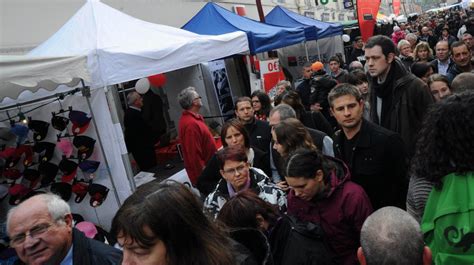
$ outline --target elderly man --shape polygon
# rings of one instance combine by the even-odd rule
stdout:
[[[32,197],[21,203],[16,208],[12,208],[8,214],[7,223],[8,234],[11,240],[10,243],[15,250],[21,261],[26,264],[35,265],[49,264],[54,265],[66,264],[71,265],[97,265],[120,264],[122,257],[121,251],[94,239],[89,239],[81,232],[72,227],[72,216],[69,205],[58,196],[51,194],[41,194]]]
[[[179,137],[182,147],[184,163],[188,176],[193,185],[196,185],[197,179],[207,162],[217,150],[214,139],[208,128],[199,112],[202,106],[201,96],[196,91],[194,87],[188,87],[181,91],[178,96],[178,101],[183,110],[182,115],[179,121],[178,129]]]
[[[357,255],[361,265],[373,264],[382,265],[386,264],[395,265],[430,265],[432,260],[432,254],[429,247],[424,246],[423,237],[420,227],[417,221],[405,211],[395,207],[384,207],[371,214],[365,221],[361,230],[360,240],[361,246],[358,250]]]
[[[127,100],[129,108],[125,111],[124,120],[125,134],[125,140],[127,148],[132,154],[141,171],[153,171],[153,169],[157,164],[154,146],[155,142],[151,127],[147,124],[142,115],[143,99],[141,95],[135,91],[127,94]]]

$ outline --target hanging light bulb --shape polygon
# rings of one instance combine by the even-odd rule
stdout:
[[[25,115],[20,111],[18,114],[19,120],[21,123],[26,124],[28,123],[28,120],[27,120]]]

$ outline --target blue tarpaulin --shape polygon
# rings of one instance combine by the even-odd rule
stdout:
[[[303,27],[296,28],[292,28],[270,25],[237,15],[226,9],[225,9],[214,3],[207,3],[195,16],[181,28],[198,34],[211,35],[216,35],[238,31],[242,31],[246,32],[249,44],[250,52],[253,54],[272,50],[306,41]]]
[[[303,27],[305,30],[305,34],[306,40],[315,40],[334,36],[343,34],[343,26],[338,23],[332,23],[319,21],[299,14],[279,6],[276,6],[271,12],[267,14],[265,18],[265,22],[269,24],[286,27]]]

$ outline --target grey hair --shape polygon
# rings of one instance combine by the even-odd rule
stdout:
[[[361,230],[360,241],[362,249],[368,265],[421,265],[423,262],[423,254],[424,246],[423,235],[421,231],[419,223],[410,215],[401,209],[396,207],[389,206],[380,209],[370,215],[365,221]]]
[[[127,94],[127,103],[129,106],[134,104],[134,103],[137,99],[141,97],[141,96],[138,92],[134,91]]]
[[[466,72],[465,73],[461,73],[456,76],[453,80],[451,84],[451,88],[452,92],[458,94],[464,92],[464,91],[473,90],[474,77],[474,73]]]
[[[397,47],[399,50],[403,47],[402,46],[406,45],[411,46],[411,45],[407,40],[403,39],[399,41]]]
[[[354,71],[352,70],[359,69],[364,70],[364,66],[360,61],[356,60],[350,63],[348,68],[349,72]]]
[[[416,40],[419,38],[413,33],[408,33],[405,38],[405,40],[410,40],[408,39]]]
[[[289,81],[285,80],[280,80],[282,81],[279,81],[276,85],[277,88],[281,86],[284,86],[285,88],[285,90],[290,90],[291,88],[291,83]]]
[[[270,117],[276,112],[278,112],[280,115],[280,121],[287,120],[285,119],[292,118],[296,118],[296,113],[292,107],[286,104],[282,103],[273,108],[270,112]]]
[[[193,87],[187,87],[180,92],[177,97],[178,102],[182,108],[183,109],[187,110],[187,109],[191,108],[193,101],[195,98],[195,94],[197,94],[196,89]]]
[[[66,215],[71,214],[71,209],[67,202],[62,199],[58,195],[50,193],[46,193],[44,194],[40,194],[36,195],[29,199],[21,203],[16,207],[9,210],[7,217],[7,229],[11,221],[11,218],[14,213],[19,207],[33,198],[38,198],[42,200],[46,204],[47,208],[52,220],[58,223],[63,224],[65,223],[64,218]]]
[[[357,102],[358,102],[363,99],[363,98],[360,92],[357,88],[356,86],[346,83],[341,83],[336,86],[332,89],[331,90],[328,95],[328,100],[330,107],[333,107],[333,101],[338,98],[344,96],[349,95],[354,96]]]

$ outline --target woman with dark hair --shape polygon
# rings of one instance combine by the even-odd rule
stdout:
[[[119,209],[112,222],[112,233],[117,237],[119,245],[123,248],[123,257],[122,264],[178,265],[185,264],[217,265],[240,264],[255,264],[248,251],[241,245],[225,236],[203,213],[202,206],[197,198],[185,185],[170,181],[164,182],[150,182],[139,187],[124,203]]]
[[[281,102],[290,106],[295,110],[297,118],[307,127],[321,131],[325,133],[329,136],[331,136],[335,133],[331,125],[322,113],[318,111],[316,112],[306,111],[303,104],[302,105],[301,99],[298,93],[294,91],[288,91],[287,95],[284,95]]]
[[[255,147],[250,147],[250,143],[249,136],[243,124],[237,119],[230,119],[222,126],[221,135],[221,140],[224,147],[231,146],[239,146],[245,149],[248,160],[250,166],[263,171],[264,175],[271,176],[270,161],[269,155],[265,152]],[[221,166],[215,153],[207,163],[201,174],[198,178],[197,184],[197,188],[201,193],[204,198],[211,192],[214,190],[221,177],[219,170]]]
[[[439,74],[432,74],[428,79],[427,83],[434,98],[436,102],[440,101],[444,98],[452,94],[450,87],[449,82],[446,76]]]
[[[415,62],[411,67],[411,71],[414,75],[422,80],[426,83],[428,82],[428,78],[434,73],[433,66],[430,64],[426,62]]]
[[[254,110],[256,119],[266,121],[268,118],[271,108],[271,101],[269,96],[264,92],[260,90],[256,90],[251,94],[252,106]]]
[[[348,168],[342,161],[329,157],[325,157],[315,150],[300,149],[290,154],[284,166],[286,180],[291,189],[288,195],[288,214],[293,216],[300,220],[319,224],[324,232],[330,247],[335,254],[335,264],[352,265],[359,264],[356,255],[359,244],[360,231],[365,220],[372,212],[372,207],[369,199],[362,187],[350,181],[350,174]]]
[[[421,228],[426,242],[433,252],[433,260],[437,264],[472,264],[474,260],[474,249],[472,245],[472,235],[474,231],[474,191],[474,142],[472,138],[474,127],[474,91],[451,96],[433,106],[426,116],[420,131],[415,154],[412,160],[412,176],[409,187],[407,199],[407,211],[419,220],[422,216]]]
[[[247,155],[241,146],[228,146],[217,152],[217,156],[220,166],[220,173],[222,177],[213,192],[209,194],[205,200],[204,205],[205,210],[215,218],[223,206],[230,198],[243,191],[249,190],[255,193],[264,200],[279,207],[283,213],[286,209],[286,196],[284,192],[271,182],[269,178],[259,170],[254,168],[249,165]]]

